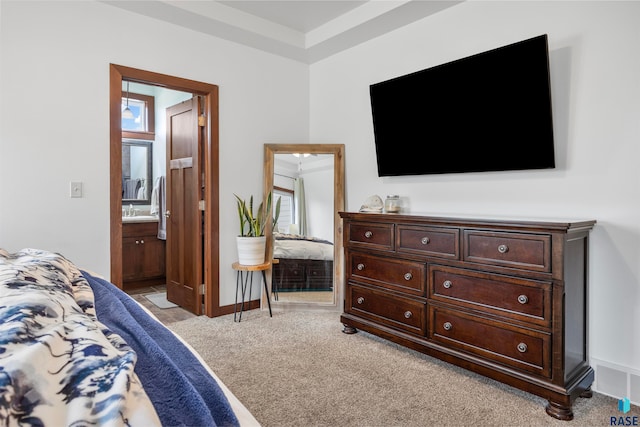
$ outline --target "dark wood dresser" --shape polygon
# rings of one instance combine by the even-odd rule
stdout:
[[[590,397],[594,371],[588,364],[587,327],[587,282],[588,236],[596,221],[549,221],[426,216],[422,215],[356,213],[340,212],[344,222],[345,288],[344,312],[341,317],[345,333],[354,333],[360,329],[547,399],[546,413],[555,418],[567,421],[573,419],[572,404],[577,397]]]

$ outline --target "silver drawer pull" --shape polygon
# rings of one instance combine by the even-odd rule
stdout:
[[[412,313],[411,311],[407,311],[404,313],[404,317],[408,319],[412,317]]]
[[[430,240],[428,237],[424,237],[421,239],[421,243],[424,245],[425,245],[429,244]]]
[[[144,240],[141,240],[141,244],[144,244],[145,243]]]
[[[367,238],[371,238],[373,235],[374,234],[370,231],[366,231],[364,234],[365,237]]]
[[[404,274],[404,279],[407,281],[411,280],[413,276],[412,275],[410,272],[408,272]]]
[[[363,263],[359,263],[357,266],[357,269],[360,271],[364,270],[365,266]]]
[[[443,287],[446,289],[447,289],[451,288],[452,284],[453,283],[449,280],[445,280],[443,283]]]
[[[528,297],[525,295],[522,295],[518,296],[518,301],[520,304],[524,304],[528,303]]]
[[[497,247],[499,253],[503,254],[507,252],[508,252],[509,249],[507,245],[503,244],[502,244]]]
[[[135,244],[140,244],[140,242],[141,241],[137,240],[136,239]]]
[[[363,297],[358,297],[357,299],[357,303],[359,304],[363,304],[365,300],[365,298]]]
[[[522,353],[526,352],[528,348],[526,344],[524,343],[519,343],[517,346],[517,350]]]
[[[452,324],[449,322],[445,322],[443,325],[444,329],[447,331],[451,330],[452,328]]]

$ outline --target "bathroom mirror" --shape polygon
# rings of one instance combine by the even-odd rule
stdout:
[[[150,204],[152,184],[152,146],[150,141],[123,139],[122,144],[122,205],[135,204]]]
[[[342,223],[338,213],[344,209],[345,192],[344,177],[344,144],[264,144],[264,194],[273,193],[273,207],[280,198],[280,216],[275,228],[267,230],[267,256],[275,261],[268,277],[271,304],[275,309],[290,310],[314,309],[341,310],[343,297],[343,276]],[[267,307],[266,295],[262,295],[262,306]]]

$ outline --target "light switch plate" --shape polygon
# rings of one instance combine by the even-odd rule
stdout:
[[[81,198],[83,195],[83,186],[82,182],[71,182],[70,185],[70,197],[73,198]]]

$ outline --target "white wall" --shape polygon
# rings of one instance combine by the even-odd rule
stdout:
[[[305,192],[307,205],[307,212],[308,226],[307,235],[332,242],[334,241],[334,220],[333,216],[334,208],[334,194],[332,190],[334,187],[334,171],[332,166],[330,169],[321,169],[304,172],[301,175],[304,179]]]
[[[311,140],[345,144],[347,208],[356,211],[367,196],[397,194],[408,198],[413,211],[429,213],[454,213],[478,215],[586,218],[598,220],[590,241],[589,345],[591,358],[614,364],[640,376],[640,176],[639,172],[640,62],[638,47],[640,40],[640,2],[526,2],[472,1],[454,7],[324,60],[311,66]],[[556,170],[384,178],[377,176],[368,88],[370,84],[545,33],[549,35],[551,75],[557,164]]]
[[[147,88],[151,88],[154,94],[155,108],[155,140],[153,144],[153,183],[155,183],[157,177],[166,176],[166,109],[181,102],[192,98],[192,94],[171,90],[159,87],[155,87],[146,85]]]
[[[308,140],[308,67],[299,63],[138,15],[95,1],[2,1],[0,19],[1,70],[0,74],[0,246],[12,252],[28,246],[60,252],[80,266],[109,277],[109,64],[113,63],[218,85],[220,100],[220,256],[221,304],[234,303],[235,277],[231,264],[237,259],[235,241],[238,222],[233,194],[262,196],[263,144],[268,141]],[[70,199],[69,181],[83,181],[85,197]]]
[[[262,144],[266,142],[311,140],[345,144],[347,208],[355,211],[370,194],[398,194],[409,198],[413,211],[462,214],[592,218],[598,220],[590,244],[590,357],[640,375],[640,177],[639,173],[640,57],[638,53],[640,6],[639,2],[467,2],[312,65],[307,66],[95,2],[0,1],[0,246],[12,251],[31,246],[62,252],[75,263],[109,277],[109,182],[108,63],[114,63],[220,85],[221,303],[233,303],[236,219],[234,192],[245,197],[262,194]],[[368,92],[369,84],[544,33],[549,34],[557,163],[557,170],[392,178],[377,178]],[[69,181],[84,181],[84,198],[69,199]]]

